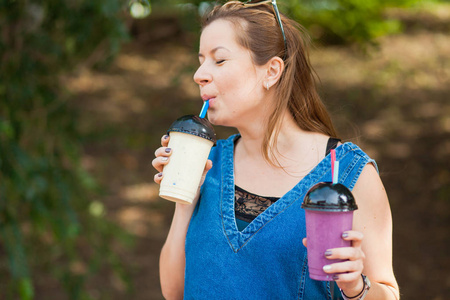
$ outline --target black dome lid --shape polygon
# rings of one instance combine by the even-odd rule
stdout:
[[[178,119],[172,124],[168,130],[168,133],[173,132],[180,132],[195,135],[212,141],[215,145],[216,141],[216,135],[214,130],[210,122],[205,118],[201,118],[197,116],[193,115],[187,115]]]
[[[305,196],[302,206],[302,208],[311,210],[328,211],[353,211],[358,209],[354,198],[350,190],[345,186],[339,183],[335,184],[331,182],[320,182],[312,187]]]

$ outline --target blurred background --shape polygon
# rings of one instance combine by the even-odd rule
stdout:
[[[198,88],[192,79],[197,63],[199,16],[212,7],[210,1],[156,0],[40,0],[1,0],[0,5],[0,299],[162,299],[158,276],[158,256],[170,225],[174,204],[159,198],[151,162],[161,137],[172,122],[181,115],[198,113],[201,107]],[[314,41],[311,57],[312,63],[320,78],[319,90],[344,140],[356,143],[377,161],[390,199],[394,223],[394,269],[401,289],[402,299],[421,299],[442,300],[450,298],[449,220],[450,212],[450,36],[450,5],[447,1],[417,0],[360,1],[350,0],[278,0],[280,10],[303,24],[309,31]],[[226,138],[234,129],[216,127],[219,138]]]

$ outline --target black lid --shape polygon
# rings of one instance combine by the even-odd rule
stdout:
[[[197,116],[193,115],[187,115],[178,119],[172,124],[168,130],[168,133],[173,132],[180,132],[195,135],[212,141],[215,145],[216,141],[216,135],[214,130],[210,122],[205,118],[201,118]]]
[[[350,190],[345,186],[339,183],[335,184],[331,182],[320,182],[312,187],[305,196],[302,206],[302,208],[311,210],[330,211],[352,211],[358,209],[354,198]]]

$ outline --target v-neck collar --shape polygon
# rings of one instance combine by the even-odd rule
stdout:
[[[222,172],[221,211],[223,223],[223,228],[231,247],[234,252],[238,252],[247,243],[262,229],[271,221],[297,201],[302,201],[304,195],[311,186],[318,182],[327,180],[331,182],[330,154],[324,158],[304,177],[290,190],[277,201],[271,205],[262,213],[255,218],[243,231],[239,231],[236,224],[234,204],[235,200],[234,179],[234,142],[239,136],[238,134],[230,137],[224,145],[222,163]],[[336,148],[337,159],[340,155],[338,149],[346,145],[344,143]]]

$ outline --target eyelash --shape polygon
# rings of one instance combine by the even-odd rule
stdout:
[[[216,61],[216,64],[219,65],[225,62],[225,60],[224,59]]]

